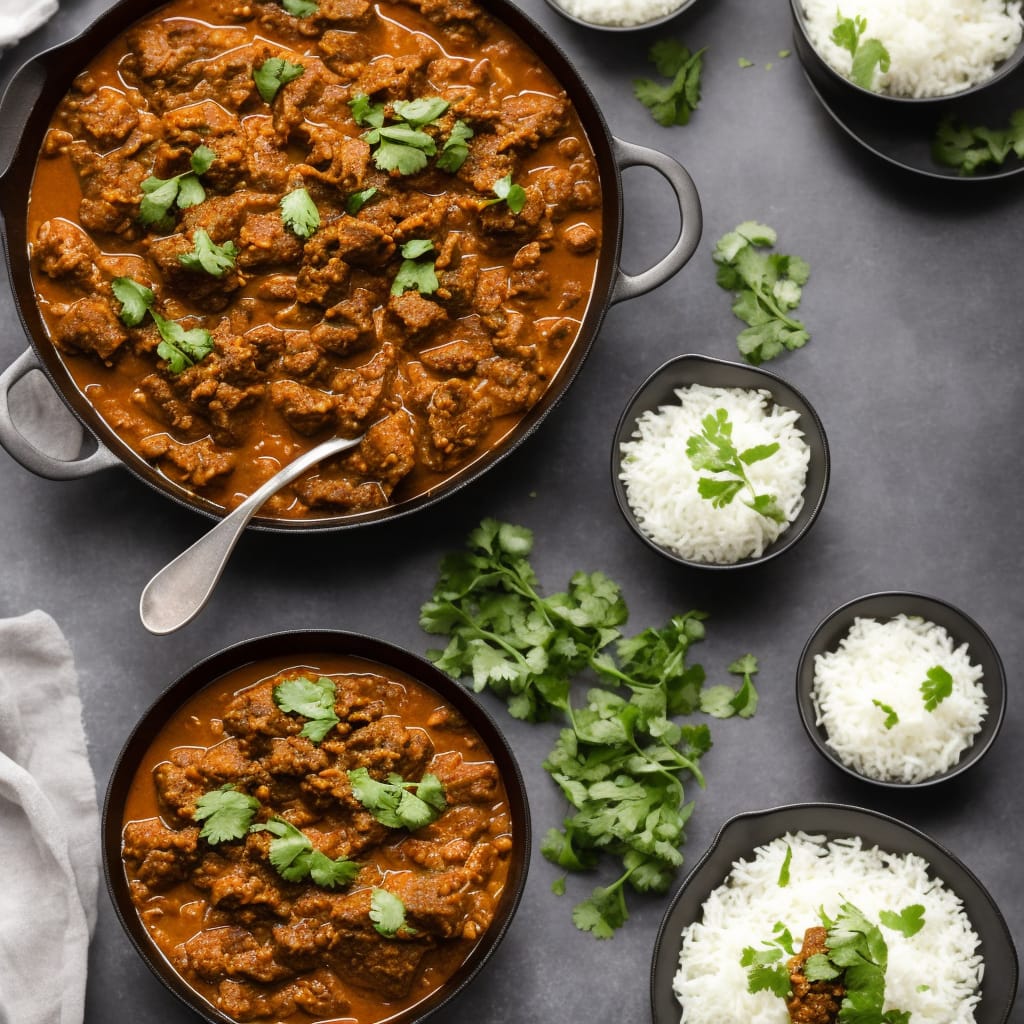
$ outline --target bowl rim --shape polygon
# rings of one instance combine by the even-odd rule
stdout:
[[[820,70],[831,80],[848,89],[852,95],[870,101],[878,101],[902,107],[907,110],[920,109],[969,97],[981,92],[1014,72],[1024,61],[1024,36],[1009,56],[997,64],[992,75],[981,81],[952,93],[933,96],[899,96],[867,89],[859,85],[836,70],[816,48],[810,36],[801,0],[789,0],[794,23],[794,30],[798,43],[801,38],[814,58]],[[807,55],[802,47],[798,45],[797,50],[803,65],[807,65]]]
[[[567,20],[583,27],[600,31],[617,32],[628,32],[639,31],[664,25],[694,6],[699,0],[683,0],[674,8],[670,11],[653,19],[633,24],[604,24],[585,20],[569,12],[556,0],[546,0],[547,4]]]
[[[746,823],[756,826],[785,816],[819,814],[852,819],[850,828],[841,830],[816,828],[809,831],[837,835],[858,835],[857,823],[867,819],[879,826],[897,830],[915,843],[928,849],[927,859],[932,873],[941,879],[966,903],[964,892],[947,879],[946,873],[958,874],[975,899],[987,905],[998,937],[1004,939],[1011,966],[1008,982],[1009,1001],[1000,1009],[993,1010],[998,1016],[998,1024],[1006,1024],[1016,1000],[1019,974],[1018,955],[1008,923],[1000,908],[979,878],[957,855],[924,831],[898,818],[875,809],[832,801],[806,801],[735,813],[725,821],[704,853],[674,893],[658,927],[651,960],[650,977],[651,1018],[654,1024],[678,1024],[679,1012],[675,1009],[671,1018],[659,1010],[666,980],[670,988],[680,945],[680,937],[669,932],[679,907],[688,890],[715,857],[728,834]],[[706,892],[722,884],[731,870],[731,862]],[[751,845],[748,854],[767,840],[758,840]],[[777,838],[783,831],[775,830],[772,838]],[[945,862],[937,869],[935,859]],[[673,996],[674,1007],[679,1005]]]
[[[886,590],[865,594],[847,601],[823,617],[810,634],[802,649],[796,668],[796,703],[803,727],[814,747],[824,758],[851,778],[894,791],[917,790],[942,783],[961,775],[986,755],[999,735],[1006,714],[1007,686],[1004,666],[998,650],[988,634],[974,618],[946,599],[916,591]],[[857,615],[856,609],[882,599],[902,599],[909,604],[932,605],[962,621],[970,631],[975,632],[996,668],[995,679],[982,679],[989,706],[986,721],[992,725],[984,739],[963,751],[958,762],[948,769],[918,782],[906,782],[876,779],[860,773],[843,762],[827,743],[818,725],[811,693],[813,686],[813,660],[810,652],[821,634],[835,623],[848,619],[850,626]],[[918,614],[909,610],[903,614]],[[803,685],[805,680],[810,680],[810,685]]]
[[[651,549],[674,563],[691,568],[715,571],[741,570],[769,562],[793,547],[811,530],[824,505],[830,484],[831,458],[827,435],[817,410],[800,389],[779,375],[760,366],[694,353],[684,353],[670,358],[655,369],[633,392],[625,404],[613,433],[611,453],[611,471],[613,490],[621,513],[635,534]],[[758,557],[741,559],[733,563],[702,562],[685,558],[661,546],[641,530],[626,496],[625,488],[619,476],[621,461],[621,443],[625,438],[624,429],[639,418],[633,411],[642,394],[661,376],[669,374],[674,367],[690,362],[744,371],[764,379],[764,387],[771,391],[774,385],[790,392],[806,407],[821,447],[822,483],[811,504],[806,499],[800,515],[807,509],[807,515],[799,529],[793,530],[793,524]],[[782,404],[775,396],[773,391],[772,400]],[[804,427],[805,437],[811,432]],[[813,456],[814,446],[809,444]]]
[[[514,750],[490,713],[470,691],[421,656],[379,637],[347,630],[306,628],[263,634],[240,640],[193,663],[158,694],[137,720],[116,757],[108,779],[101,812],[101,858],[106,889],[117,918],[132,947],[163,987],[210,1024],[238,1024],[235,1020],[213,1006],[179,974],[149,936],[127,892],[121,857],[124,799],[139,767],[138,761],[168,718],[181,705],[231,671],[281,656],[308,658],[329,653],[350,656],[400,670],[453,705],[478,733],[500,769],[516,831],[513,848],[519,851],[512,861],[506,886],[507,902],[500,915],[450,978],[439,988],[399,1016],[388,1018],[388,1024],[419,1024],[452,1001],[473,982],[501,945],[519,908],[528,878],[532,847],[532,826],[526,782]]]

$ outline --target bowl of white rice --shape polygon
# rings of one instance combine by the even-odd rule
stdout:
[[[841,0],[837,6],[836,0],[790,0],[794,24],[794,45],[806,70],[816,85],[873,101],[913,108],[975,94],[1014,72],[1024,61],[1024,17],[1021,0]]]
[[[1000,656],[986,632],[964,612],[939,599],[909,592],[882,592],[858,598],[835,610],[816,628],[804,648],[797,668],[797,702],[803,724],[817,751],[847,774],[876,785],[900,789],[933,785],[954,778],[978,763],[995,741],[1005,715],[1006,681]]]
[[[675,896],[661,923],[652,959],[651,992],[653,1024],[790,1024],[785,1000],[769,991],[750,992],[748,968],[742,964],[744,949],[770,943],[779,923],[788,928],[798,948],[806,929],[819,924],[822,910],[834,920],[843,904],[851,904],[879,927],[888,950],[884,978],[885,1008],[909,1011],[911,1024],[1005,1024],[1009,1021],[1019,979],[1017,956],[1007,923],[983,885],[958,858],[925,834],[894,818],[866,809],[835,804],[818,803],[791,805],[741,814],[729,820]],[[912,935],[891,928],[884,918],[914,907],[919,923]]]
[[[767,562],[793,547],[815,523],[827,493],[831,462],[824,427],[810,402],[792,385],[764,369],[687,353],[664,363],[638,388],[623,411],[613,438],[611,468],[614,493],[626,522],[647,546],[678,564],[705,569],[737,569]],[[721,444],[726,443],[733,453],[723,460]]]
[[[568,20],[585,27],[609,31],[630,31],[655,27],[666,23],[693,6],[698,0],[546,0],[550,6]]]

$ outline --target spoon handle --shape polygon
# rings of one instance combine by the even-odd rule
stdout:
[[[359,444],[362,438],[332,438],[305,453],[283,467],[215,526],[153,576],[142,592],[140,603],[140,617],[143,625],[151,634],[164,635],[173,632],[191,621],[207,603],[243,530],[265,501],[304,472],[324,459]]]

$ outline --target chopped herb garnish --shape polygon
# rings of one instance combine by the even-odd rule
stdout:
[[[194,248],[191,252],[178,255],[179,261],[186,269],[205,272],[215,277],[221,277],[226,271],[234,268],[238,250],[236,245],[230,240],[221,245],[214,243],[205,229],[197,229],[193,237]]]
[[[504,201],[512,214],[519,214],[524,207],[527,197],[525,190],[520,185],[512,183],[512,177],[511,173],[493,183],[492,188],[496,198],[482,201],[479,205],[481,209],[491,206]]]
[[[899,717],[895,709],[877,699],[872,699],[873,705],[880,709],[886,716],[883,723],[885,728],[888,730],[892,729],[899,721]]]
[[[777,884],[780,887],[787,887],[790,882],[790,868],[793,854],[792,847],[786,843],[786,853],[778,875]]]
[[[434,243],[428,239],[414,239],[405,243],[401,248],[403,260],[391,288],[391,295],[401,295],[407,290],[414,290],[422,294],[430,294],[436,291],[439,286],[435,271],[435,260],[421,258],[434,250]]]
[[[738,66],[742,69],[744,69],[755,66],[755,62],[752,61],[747,58],[740,56],[737,61]]]
[[[716,280],[720,287],[738,294],[731,311],[750,326],[738,335],[739,350],[747,361],[755,365],[775,357],[785,350],[794,350],[806,344],[810,336],[803,324],[787,315],[788,311],[797,307],[810,272],[809,265],[799,257],[774,253],[765,255],[758,252],[757,248],[776,244],[776,231],[765,225],[748,220],[718,240],[713,256],[718,268]]]
[[[162,339],[157,348],[157,355],[168,362],[170,372],[175,375],[196,364],[212,352],[213,342],[211,333],[203,328],[185,329],[178,322],[167,320],[151,308],[150,313]]]
[[[435,121],[443,115],[450,106],[449,102],[439,97],[417,98],[410,101],[395,101],[392,105],[398,120],[402,121],[414,128],[418,128]]]
[[[369,915],[376,931],[384,937],[391,938],[400,932],[405,935],[415,935],[417,931],[406,924],[406,907],[398,896],[383,888],[376,887],[372,890]]]
[[[748,991],[752,993],[768,991],[781,998],[786,998],[790,993],[790,974],[787,966],[779,961],[788,953],[792,956],[792,937],[781,922],[775,925],[776,937],[761,948],[745,947],[741,952],[740,965],[748,969]]]
[[[339,721],[335,711],[336,685],[331,679],[322,676],[315,680],[307,677],[300,677],[277,684],[273,690],[273,698],[278,707],[286,713],[300,715],[307,719],[299,735],[308,738],[315,744],[319,744],[327,734]]]
[[[947,115],[940,123],[932,148],[932,156],[940,164],[958,169],[961,175],[969,176],[979,169],[990,165],[1001,166],[1012,153],[1024,160],[1024,107],[1011,113],[1008,128],[1002,130],[967,126]]]
[[[788,58],[791,54],[791,50],[787,49],[782,49],[778,51],[778,56],[780,59],[784,59]]]
[[[880,40],[874,38],[861,39],[867,27],[866,19],[859,15],[852,18],[843,18],[841,12],[837,10],[837,23],[832,32],[831,39],[836,45],[849,51],[852,57],[851,79],[862,88],[872,91],[876,69],[884,73],[890,70],[890,55]]]
[[[275,817],[264,823],[250,826],[250,832],[269,831],[275,838],[270,841],[269,854],[270,862],[282,878],[290,882],[301,882],[308,878],[320,886],[334,888],[350,884],[362,869],[359,863],[342,858],[332,859],[321,851],[314,849],[311,840],[300,830],[282,819]]]
[[[467,144],[468,140],[474,136],[473,130],[462,120],[457,120],[453,126],[450,135],[443,145],[436,162],[438,168],[449,173],[454,173],[459,170],[467,158],[469,152]]]
[[[667,39],[656,42],[649,51],[649,59],[655,66],[659,74],[670,81],[661,84],[650,79],[638,79],[634,81],[634,95],[650,112],[655,121],[664,126],[683,125],[688,123],[700,100],[700,81],[704,49],[691,53],[688,48],[673,40]]]
[[[311,237],[320,225],[320,215],[317,207],[306,188],[301,187],[293,190],[283,196],[280,202],[282,222],[299,237],[305,239]]]
[[[414,831],[434,821],[448,807],[443,785],[435,775],[429,773],[424,775],[419,782],[410,782],[395,774],[390,774],[386,783],[371,778],[365,766],[347,772],[353,795],[380,822],[390,828],[403,828]]]
[[[125,325],[131,327],[140,325],[155,302],[155,296],[153,291],[128,277],[119,277],[113,279],[111,283],[112,292],[117,300],[121,302],[120,318]]]
[[[366,94],[358,93],[351,98],[349,105],[351,114],[357,125],[378,128],[383,127],[385,105],[382,103],[372,104]]]
[[[378,190],[375,186],[354,193],[349,196],[346,202],[346,211],[349,215],[354,216],[377,194]]]
[[[281,5],[286,12],[300,18],[308,17],[318,12],[318,3],[314,0],[281,0]]]
[[[750,718],[757,712],[758,696],[751,677],[758,672],[757,658],[748,653],[728,666],[728,672],[744,676],[743,684],[735,691],[728,685],[712,686],[702,691],[700,698],[700,710],[717,718],[727,718],[737,715],[742,718]]]
[[[883,909],[879,913],[880,922],[883,926],[899,932],[909,938],[921,931],[925,924],[924,914],[925,910],[924,906],[919,904],[912,904],[897,912]]]
[[[283,86],[303,75],[305,69],[303,65],[290,62],[282,58],[274,57],[266,60],[260,67],[253,70],[253,78],[260,96],[268,104],[272,103],[278,92]]]
[[[192,820],[204,822],[199,836],[212,844],[244,838],[260,806],[259,800],[235,789],[233,785],[228,783],[215,790],[206,793],[195,802]]]
[[[929,669],[926,674],[926,680],[921,684],[920,691],[924,700],[925,709],[930,712],[934,711],[938,704],[953,694],[953,679],[949,672],[942,667],[937,665]]]
[[[190,158],[190,170],[168,179],[161,179],[151,175],[141,183],[143,197],[140,203],[139,220],[146,226],[166,226],[171,208],[176,205],[180,210],[197,205],[205,200],[206,193],[198,177],[210,169],[217,154],[210,147],[200,144]]]
[[[396,115],[395,124],[385,125],[384,104],[371,104],[366,94],[358,94],[350,101],[350,111],[357,124],[370,127],[362,136],[374,150],[373,159],[378,169],[406,175],[415,173],[426,167],[429,157],[436,153],[436,143],[430,135],[421,130],[424,125],[433,123],[448,110],[449,102],[437,97],[420,98],[415,100],[395,102],[392,106]]]

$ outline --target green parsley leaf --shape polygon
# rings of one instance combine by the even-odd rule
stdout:
[[[376,887],[372,890],[369,915],[376,931],[386,938],[392,938],[400,932],[405,935],[415,935],[417,931],[406,924],[406,907],[398,896],[383,888]]]
[[[268,59],[261,64],[259,68],[254,68],[253,77],[258,92],[263,101],[268,104],[272,103],[278,92],[283,86],[303,75],[305,69],[303,65],[290,62],[283,58],[274,57]]]
[[[229,782],[216,790],[205,793],[196,801],[193,813],[193,820],[205,822],[199,835],[212,844],[244,838],[260,805],[258,800],[235,789]]]
[[[1024,160],[1024,107],[1011,113],[1008,129],[999,130],[982,127],[968,127],[948,115],[940,122],[932,147],[933,158],[940,164],[958,169],[961,175],[972,175],[979,169],[991,165],[1000,166],[1012,155]]]
[[[778,875],[777,884],[780,887],[787,887],[790,882],[790,868],[793,852],[790,846],[786,843],[786,853]]]
[[[783,59],[788,58],[791,54],[791,50],[787,49],[782,49],[778,51],[778,58]]]
[[[282,878],[290,882],[300,882],[310,878],[317,884],[329,888],[333,888],[350,884],[357,876],[362,867],[358,863],[341,858],[333,860],[314,848],[310,839],[300,830],[282,819],[275,817],[263,824],[250,825],[250,832],[269,831],[275,838],[270,841],[269,858],[272,865]]]
[[[301,187],[295,189],[284,195],[280,201],[281,218],[285,226],[289,228],[299,237],[305,239],[310,238],[320,225],[321,221],[319,211],[306,188]]]
[[[700,100],[700,81],[704,49],[691,54],[687,48],[673,40],[661,40],[653,45],[649,53],[649,59],[655,66],[660,75],[670,80],[666,83],[659,83],[649,79],[638,79],[634,81],[634,95],[650,112],[655,121],[664,126],[683,125],[688,123]]]
[[[883,909],[879,913],[879,919],[882,925],[898,932],[909,938],[918,933],[925,926],[924,906],[919,904],[912,904],[897,912]]]
[[[390,828],[404,828],[415,831],[436,820],[448,806],[443,785],[437,777],[431,773],[425,774],[419,782],[406,781],[396,774],[391,774],[387,782],[381,782],[372,778],[364,766],[347,772],[353,795],[380,822]]]
[[[886,714],[884,721],[884,727],[888,730],[894,727],[899,721],[899,717],[895,709],[877,699],[872,699],[873,705],[877,707]]]
[[[469,152],[467,144],[468,140],[474,136],[474,131],[461,119],[455,122],[448,138],[443,145],[436,162],[437,168],[450,173],[454,173],[458,171],[467,158]]]
[[[399,295],[410,289],[415,290],[422,294],[430,294],[436,291],[439,286],[435,271],[435,259],[424,260],[420,258],[434,250],[434,243],[428,239],[412,239],[403,244],[400,251],[404,259],[392,284],[391,295]]]
[[[346,212],[351,216],[355,216],[378,191],[377,187],[371,187],[351,194],[346,201]]]
[[[234,268],[238,250],[236,245],[230,240],[221,245],[215,245],[205,229],[197,229],[193,237],[194,247],[192,252],[179,254],[179,261],[186,269],[205,272],[215,277],[221,277],[226,271]]]
[[[924,700],[925,709],[930,712],[934,711],[938,704],[951,695],[953,691],[953,678],[943,667],[935,665],[926,672],[927,679],[921,684],[920,691]]]
[[[273,698],[278,707],[286,713],[300,715],[307,719],[299,735],[308,738],[315,744],[319,744],[330,730],[339,722],[335,709],[336,687],[332,679],[322,676],[315,680],[307,677],[300,677],[277,684],[273,690]]]
[[[140,284],[129,277],[117,277],[112,280],[111,289],[116,299],[121,303],[120,318],[125,325],[131,327],[137,326],[142,323],[147,313],[152,307],[155,301],[155,296],[152,290]]]
[[[716,281],[724,289],[737,294],[731,311],[750,326],[738,335],[739,348],[747,361],[755,365],[775,357],[785,350],[794,350],[806,344],[810,336],[802,323],[788,316],[788,311],[799,305],[802,289],[810,274],[809,264],[798,257],[774,253],[762,254],[757,249],[776,244],[776,232],[766,225],[748,220],[721,238],[716,245],[712,258],[718,267]]]
[[[177,322],[167,320],[151,308],[150,312],[162,339],[157,348],[157,355],[168,362],[170,372],[175,375],[196,364],[213,351],[213,342],[211,333],[203,328],[185,329]]]
[[[884,73],[890,69],[890,55],[879,39],[861,39],[867,27],[866,19],[860,16],[852,18],[843,18],[841,12],[837,11],[837,23],[833,30],[831,38],[834,43],[850,52],[852,57],[851,80],[864,89],[872,90],[876,69],[880,69]]]

